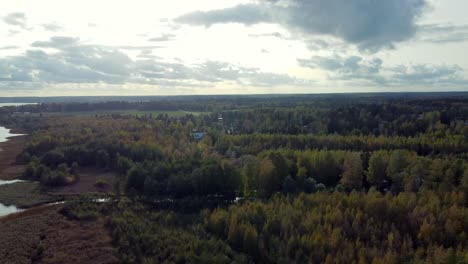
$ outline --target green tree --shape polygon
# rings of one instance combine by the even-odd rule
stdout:
[[[387,167],[388,163],[387,162],[388,156],[386,152],[380,151],[375,151],[371,156],[369,160],[369,166],[367,176],[367,181],[378,188],[382,188],[386,187],[385,183],[388,177],[387,176]]]
[[[304,183],[304,191],[307,193],[312,193],[316,191],[317,189],[316,182],[312,177],[311,179],[310,177],[306,179]]]
[[[284,179],[283,186],[283,192],[287,194],[292,194],[296,192],[297,190],[297,185],[296,181],[290,176],[288,176]]]
[[[256,157],[250,156],[244,156],[246,157],[242,157],[242,161],[243,165],[241,173],[242,184],[243,190],[243,194],[245,197],[249,197],[253,196],[254,192],[258,187],[258,176],[260,167],[260,163]]]
[[[394,150],[396,151],[392,151],[389,157],[387,170],[387,174],[392,180],[395,178],[399,177],[400,173],[402,173],[406,168],[409,164],[408,156],[408,152],[404,150]]]
[[[259,255],[258,248],[258,235],[257,231],[253,226],[249,225],[247,225],[245,229],[243,240],[243,247],[244,251],[255,259],[257,259]]]
[[[259,179],[259,188],[263,197],[269,197],[275,192],[280,190],[282,182],[277,170],[272,161],[268,158],[261,160],[258,177]]]
[[[304,188],[305,181],[307,177],[307,168],[303,167],[300,167],[297,172],[296,179],[298,186],[299,189],[303,190]]]
[[[345,158],[343,166],[343,173],[341,183],[348,191],[353,189],[360,190],[362,186],[363,173],[362,162],[361,158],[359,153],[348,153]]]

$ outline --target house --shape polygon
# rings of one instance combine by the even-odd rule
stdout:
[[[206,133],[204,132],[193,132],[192,135],[193,138],[197,140],[202,140],[205,136]]]

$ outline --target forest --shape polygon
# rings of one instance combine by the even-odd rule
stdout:
[[[442,93],[417,96],[379,95],[339,95],[181,97],[126,101],[121,98],[113,101],[53,102],[0,108],[0,125],[24,131],[29,137],[17,160],[25,167],[19,178],[39,183],[43,192],[66,188],[88,180],[83,172],[89,170],[112,174],[112,179],[96,179],[93,185],[106,189],[106,202],[98,203],[94,193],[66,196],[59,213],[71,221],[104,223],[103,227],[110,237],[120,263],[455,263],[468,263],[468,93]],[[159,111],[188,111],[184,116],[172,116]],[[132,110],[141,111],[145,114],[134,115]]]

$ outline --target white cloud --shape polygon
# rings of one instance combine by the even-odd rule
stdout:
[[[131,94],[228,93],[371,91],[417,89],[445,90],[449,88],[467,90],[468,53],[466,53],[468,19],[463,12],[468,6],[465,0],[394,0],[378,1],[358,0],[354,1],[336,0],[226,0],[221,1],[203,0],[195,1],[175,0],[162,4],[158,1],[146,0],[133,1],[89,0],[74,2],[55,0],[32,1],[17,0],[4,2],[0,11],[0,34],[2,38],[0,49],[0,95],[12,95],[16,92],[25,95],[42,94],[110,94],[119,92]]]
[[[124,84],[128,83],[162,85],[169,86],[179,86],[198,87],[202,85],[209,86],[213,83],[232,82],[239,85],[272,86],[289,84],[293,85],[305,82],[284,74],[278,74],[263,72],[260,69],[235,65],[224,62],[208,61],[194,65],[189,65],[179,62],[166,62],[151,58],[133,60],[125,53],[113,47],[82,44],[78,38],[59,36],[55,36],[46,41],[37,41],[32,43],[32,47],[52,49],[56,51],[48,53],[41,49],[28,49],[24,55],[8,57],[0,60],[0,82],[13,83],[17,82],[22,83],[28,82],[45,83],[95,83]]]
[[[20,12],[13,12],[15,13],[10,13],[2,18],[5,23],[10,25],[19,27],[23,29],[29,30],[28,26],[27,25],[27,19],[25,14]]]

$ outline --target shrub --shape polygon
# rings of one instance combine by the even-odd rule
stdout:
[[[97,179],[94,185],[95,187],[104,189],[108,187],[109,186],[110,186],[109,182],[107,180],[103,179]]]

